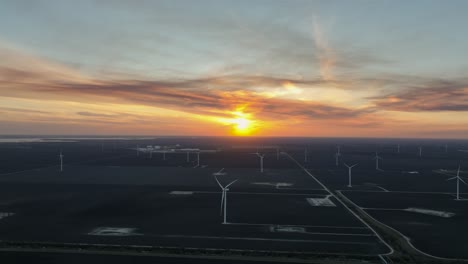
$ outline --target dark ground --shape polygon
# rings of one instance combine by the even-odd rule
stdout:
[[[457,235],[467,233],[468,201],[453,201],[455,183],[445,181],[459,164],[468,169],[467,154],[456,150],[467,148],[466,142],[449,141],[449,152],[445,152],[445,142],[431,141],[352,140],[348,139],[319,140],[303,139],[243,139],[171,138],[148,140],[89,140],[77,142],[33,143],[4,143],[0,145],[0,212],[15,214],[0,220],[0,240],[7,241],[140,245],[274,251],[286,251],[357,255],[373,255],[384,254],[390,251],[371,230],[332,197],[336,207],[312,207],[305,198],[324,198],[329,194],[284,154],[277,159],[276,146],[290,154],[331,190],[340,190],[360,207],[371,208],[365,210],[378,220],[396,229],[410,238],[416,248],[432,255],[453,258],[468,258],[464,250],[468,245],[468,237]],[[192,154],[188,163],[184,152],[167,154],[165,162],[160,153],[136,155],[133,149],[137,146],[180,144],[184,147],[199,147],[203,149],[223,149],[217,153],[201,153],[200,162],[205,168],[194,168],[196,155]],[[221,224],[220,207],[221,194],[212,174],[225,167],[226,175],[218,176],[223,185],[238,178],[228,193],[228,225]],[[127,236],[99,236],[88,234],[99,227],[134,228],[134,234]],[[446,218],[396,210],[377,210],[382,209],[403,209],[413,207],[454,212],[454,217]],[[347,170],[341,163],[360,163],[353,170],[353,188],[348,188]],[[251,154],[258,150],[265,155],[265,173],[259,173],[259,158]],[[383,159],[380,167],[385,171],[376,171],[373,159],[376,149]],[[58,154],[61,149],[65,157],[64,172],[58,172]],[[294,232],[278,232],[277,225],[303,228]],[[338,143],[341,147],[340,164],[336,167],[334,155]],[[191,191],[189,195],[172,195],[171,191]],[[1,253],[0,258],[11,259],[15,254]],[[64,263],[61,255],[48,263]],[[423,145],[423,157],[417,156],[418,145]],[[181,263],[170,259],[161,259],[162,263]],[[307,145],[308,161],[304,162],[304,150]],[[401,143],[401,153],[396,153],[396,143]],[[35,253],[28,253],[21,258],[36,257]],[[83,255],[83,262],[94,258]],[[55,258],[42,253],[41,258]],[[468,193],[468,188],[464,185],[461,190]],[[420,174],[407,174],[416,170]]]

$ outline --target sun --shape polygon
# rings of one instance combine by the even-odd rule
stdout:
[[[233,118],[229,120],[229,123],[232,127],[232,133],[236,135],[243,136],[247,136],[253,133],[255,129],[255,122],[252,118],[251,114],[249,113],[245,113],[243,108],[237,107],[236,111],[230,112],[233,116]]]
[[[245,118],[241,118],[243,117],[235,119],[234,118],[233,122],[235,125],[235,129],[238,131],[243,132],[248,131],[250,127],[251,121]]]

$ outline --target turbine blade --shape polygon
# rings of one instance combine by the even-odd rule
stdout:
[[[344,163],[343,163],[346,167],[350,168],[350,166],[348,164]]]
[[[453,177],[451,178],[445,180],[448,181],[458,178],[456,177]]]
[[[351,168],[359,164],[357,163],[353,165],[352,164]]]
[[[460,181],[464,183],[464,184],[468,186],[468,184],[461,178],[459,178]]]
[[[219,181],[215,175],[214,177],[217,183],[220,187],[221,189],[225,189],[224,188]]]
[[[238,179],[235,180],[228,184],[225,188],[227,188],[231,185],[235,183]]]

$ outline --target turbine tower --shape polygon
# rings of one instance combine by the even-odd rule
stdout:
[[[379,157],[377,152],[375,152],[376,155],[374,156],[376,157],[372,158],[376,160],[376,170],[381,170],[379,167],[379,159],[382,159],[380,156]]]
[[[353,167],[357,165],[357,163],[353,165],[350,166],[345,163],[344,164],[348,169],[349,180],[348,187],[352,187],[352,174],[351,172]]]
[[[419,157],[423,156],[422,155],[422,148],[423,147],[419,146]]]
[[[460,200],[459,194],[460,182],[460,181],[466,185],[468,186],[468,184],[462,179],[464,178],[459,176],[460,170],[460,164],[457,171],[457,176],[447,179],[446,181],[454,180],[455,179],[457,180],[456,193],[456,200]]]
[[[61,150],[59,155],[60,163],[60,170],[62,173],[63,169],[63,159],[64,155],[63,155]]]
[[[197,167],[201,166],[200,165],[200,153],[198,150],[197,155]]]
[[[220,211],[220,215],[223,215],[223,224],[227,224],[227,191],[229,191],[229,187],[237,181],[237,179],[231,182],[224,187],[221,184],[215,175],[214,177],[217,183],[220,187],[222,189],[221,206]],[[223,212],[224,210],[224,214]]]

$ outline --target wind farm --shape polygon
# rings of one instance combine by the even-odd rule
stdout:
[[[396,259],[395,248],[401,245],[387,239],[390,234],[382,226],[411,239],[405,247],[412,248],[414,259],[451,261],[455,259],[468,259],[467,253],[448,247],[439,247],[441,241],[450,242],[450,234],[464,230],[463,219],[467,220],[468,188],[464,183],[467,172],[462,169],[466,164],[465,152],[454,151],[466,147],[467,142],[451,142],[452,151],[436,148],[437,142],[425,142],[427,150],[422,158],[414,155],[413,149],[420,149],[411,140],[399,143],[406,148],[396,154],[392,142],[383,143],[377,155],[366,140],[325,139],[256,139],[255,144],[243,143],[241,139],[183,138],[168,138],[117,140],[115,148],[99,152],[100,144],[93,140],[63,140],[73,142],[29,143],[2,143],[2,156],[11,160],[3,163],[0,178],[0,198],[3,203],[0,212],[7,217],[0,219],[1,240],[10,245],[25,247],[38,246],[56,248],[60,245],[102,247],[118,244],[122,247],[140,247],[157,252],[169,252],[175,247],[182,246],[188,255],[192,248],[201,251],[208,250],[222,254],[234,249],[238,252],[258,252],[255,254],[284,254],[312,259],[324,254],[331,258],[337,254],[345,258],[351,263],[361,258],[377,263],[383,258],[387,260]],[[336,165],[327,154],[337,140],[345,147],[328,154],[340,154],[345,162]],[[53,164],[54,149],[67,154],[67,161],[61,153],[59,165]],[[19,156],[22,161],[32,160],[31,167],[21,170]],[[375,160],[386,160],[386,170],[380,170]],[[187,153],[198,155],[203,152],[203,159],[187,159]],[[152,148],[130,147],[135,142]],[[461,238],[459,246],[468,245],[468,239]],[[307,147],[308,160],[304,158],[304,143]],[[67,214],[53,214],[67,208]],[[433,234],[437,239],[429,239],[428,234]],[[418,174],[409,173],[417,169]],[[43,159],[37,160],[39,154]]]

